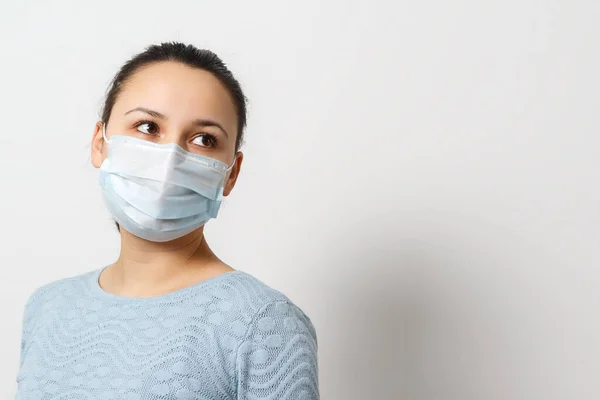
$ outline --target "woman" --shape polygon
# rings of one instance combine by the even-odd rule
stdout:
[[[107,207],[115,220],[121,236],[121,253],[114,264],[41,286],[29,296],[24,312],[17,399],[318,399],[317,336],[310,319],[284,295],[249,274],[233,269],[213,254],[204,237],[204,223],[217,215],[222,198],[232,191],[240,172],[244,155],[239,151],[246,122],[246,100],[238,82],[216,54],[177,42],[151,46],[127,62],[114,77],[108,92],[101,119],[96,125],[92,140],[92,164],[100,170],[100,182]]]

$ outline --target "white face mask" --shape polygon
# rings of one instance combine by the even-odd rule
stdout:
[[[225,163],[218,160],[188,152],[176,144],[159,144],[131,137],[113,135],[110,141],[106,138],[105,125],[103,123],[103,135],[108,147],[108,156],[103,162],[100,168],[99,184],[102,188],[106,205],[113,217],[123,229],[143,239],[158,242],[164,242],[181,237],[197,229],[210,219],[216,217],[222,200],[225,177],[236,161],[229,167]]]

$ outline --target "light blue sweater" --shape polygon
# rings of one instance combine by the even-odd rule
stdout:
[[[309,318],[283,294],[243,271],[231,271],[167,294],[149,298],[139,298],[120,296],[105,292],[97,282],[103,267],[83,274],[55,281],[39,287],[31,294],[24,309],[20,368],[17,376],[18,388],[16,395],[17,400],[124,399],[128,400],[181,399],[266,399],[313,400],[319,398],[316,332]]]

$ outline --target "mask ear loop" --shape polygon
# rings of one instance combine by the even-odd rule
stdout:
[[[110,144],[110,142],[106,136],[106,132],[105,130],[106,124],[104,121],[102,127],[103,133],[103,137],[106,143]]]
[[[229,172],[233,167],[236,163],[237,159],[237,157],[234,157],[234,161],[233,162],[226,170],[226,172]],[[237,155],[237,151],[235,154]]]

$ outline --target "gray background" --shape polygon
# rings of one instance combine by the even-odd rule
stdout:
[[[567,0],[349,1],[11,1],[0,4],[0,145],[1,213],[0,292],[4,325],[0,347],[0,398],[11,398],[16,388],[22,310],[27,297],[38,285],[110,264],[118,253],[118,236],[103,205],[95,171],[89,162],[89,144],[107,83],[123,61],[153,42],[179,40],[215,50],[239,77],[251,102],[245,161],[238,185],[207,230],[209,242],[224,260],[284,292],[310,315],[318,331],[322,399],[412,399],[417,400],[600,399],[599,213],[600,140],[598,136],[600,2]]]

